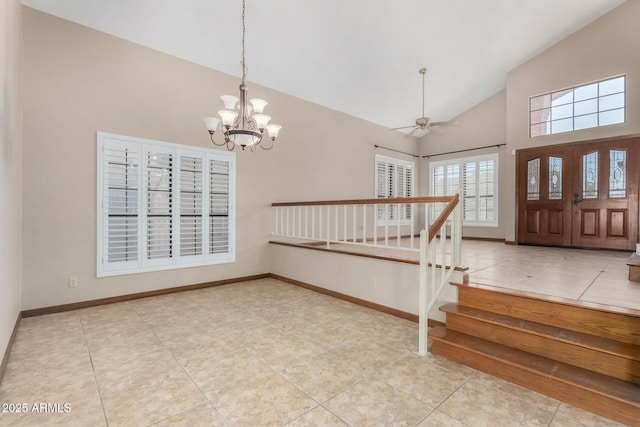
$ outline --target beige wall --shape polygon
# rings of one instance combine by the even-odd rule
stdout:
[[[7,0],[0,2],[0,63],[0,273],[0,362],[3,357],[21,307],[21,155],[21,84],[22,60],[21,50],[22,36],[22,16],[20,0]]]
[[[547,50],[511,72],[508,77],[507,88],[507,151],[553,144],[640,133],[640,26],[637,21],[640,16],[640,1],[629,0],[606,15]],[[528,138],[528,98],[532,96],[625,73],[627,75],[626,84],[626,123],[617,125],[534,138]],[[508,197],[504,200],[508,222],[505,224],[506,238],[513,241],[516,236],[515,157],[508,157],[507,174],[501,181],[505,186],[505,192]]]
[[[271,202],[282,201],[374,197],[374,143],[409,152],[415,151],[415,140],[364,121],[247,82],[250,96],[269,100],[268,113],[284,127],[276,147],[272,151],[237,152],[237,262],[230,264],[96,279],[96,130],[176,143],[207,147],[212,146],[200,117],[213,114],[221,107],[220,95],[238,93],[239,79],[158,52],[24,7],[24,121],[23,310],[183,285],[270,272],[268,240],[271,229]],[[71,289],[67,286],[69,276],[79,277],[79,287]]]

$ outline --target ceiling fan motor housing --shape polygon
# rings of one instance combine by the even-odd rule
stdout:
[[[416,120],[416,126],[418,126],[423,129],[429,125],[431,121],[431,119],[427,117],[421,117],[417,119]]]

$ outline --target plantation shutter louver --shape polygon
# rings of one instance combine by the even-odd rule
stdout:
[[[376,198],[388,198],[389,176],[389,164],[383,161],[376,160]],[[386,205],[377,205],[377,219],[384,222],[385,216]]]
[[[375,190],[376,198],[401,198],[412,197],[413,193],[413,165],[409,162],[399,160],[382,156],[376,155],[376,188]],[[377,210],[377,220],[380,222],[386,222],[387,214],[389,221],[407,221],[411,219],[411,204],[402,205],[400,212],[397,205],[378,205]]]
[[[214,254],[228,251],[229,236],[228,234],[229,212],[229,163],[224,161],[211,160],[209,169],[210,181],[210,240],[209,253]]]
[[[203,159],[198,157],[184,155],[180,157],[180,254],[182,257],[189,256],[197,256],[202,255],[203,211]]]
[[[172,258],[174,254],[173,193],[173,164],[174,158],[172,154],[167,152],[147,151],[145,155],[146,161],[146,171],[145,175],[146,227],[145,252],[147,260],[163,259]]]
[[[400,197],[413,197],[412,185],[413,181],[413,168],[410,166],[405,166],[404,180],[402,180],[403,185],[402,196]],[[410,220],[412,217],[412,208],[411,204],[405,204],[405,208],[403,214],[403,220]]]
[[[390,163],[388,165],[388,173],[387,180],[388,186],[386,196],[386,198],[392,198],[396,197],[397,191],[397,184],[394,179],[399,169],[396,164]],[[395,211],[397,207],[394,205],[386,205],[385,207],[389,216],[389,220],[393,220],[397,219]]]
[[[462,187],[463,207],[462,205],[463,213],[463,220],[470,221],[475,221],[477,212],[477,189],[476,162],[468,162],[463,165],[463,178]]]
[[[478,192],[479,199],[478,202],[479,206],[478,211],[478,220],[491,221],[495,220],[495,214],[496,210],[494,194],[494,173],[495,163],[493,160],[479,161]]]
[[[139,222],[138,199],[140,156],[140,148],[132,144],[120,143],[114,143],[104,152],[104,185],[103,192],[105,199],[102,207],[107,217],[103,224],[105,228],[103,232],[108,236],[106,242],[106,261],[113,264],[137,262],[138,258],[138,240]]]

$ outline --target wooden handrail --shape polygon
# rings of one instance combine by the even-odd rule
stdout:
[[[453,211],[459,202],[459,193],[457,193],[451,197],[451,201],[443,210],[438,217],[434,222],[429,229],[429,242],[431,242],[445,222],[447,218]]]
[[[460,196],[456,195],[454,196],[434,196],[422,197],[400,198],[388,198],[366,199],[344,200],[320,201],[288,202],[272,203],[272,207],[312,206],[325,205],[329,206],[338,205],[354,205],[399,204],[422,203],[436,203],[440,202],[447,203],[457,200]]]

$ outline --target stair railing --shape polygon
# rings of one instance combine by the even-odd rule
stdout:
[[[428,315],[444,286],[448,283],[455,268],[460,266],[460,244],[462,233],[462,223],[459,192],[453,196],[318,201],[273,203],[275,224],[272,234],[274,239],[284,242],[292,241],[300,244],[321,245],[329,249],[334,245],[354,245],[378,248],[390,248],[418,253],[420,266],[419,315],[419,354],[425,355],[427,351],[427,329]],[[415,232],[421,228],[418,240]],[[438,211],[438,217],[429,224]]]
[[[423,356],[428,352],[428,315],[435,304],[442,290],[450,281],[455,268],[461,266],[462,213],[460,201],[460,190],[446,206],[432,224],[421,231],[420,236],[420,262],[419,285],[419,346],[418,353]],[[447,251],[447,231],[449,227],[451,249]],[[432,241],[438,236],[437,242]],[[429,217],[428,211],[425,216]]]

